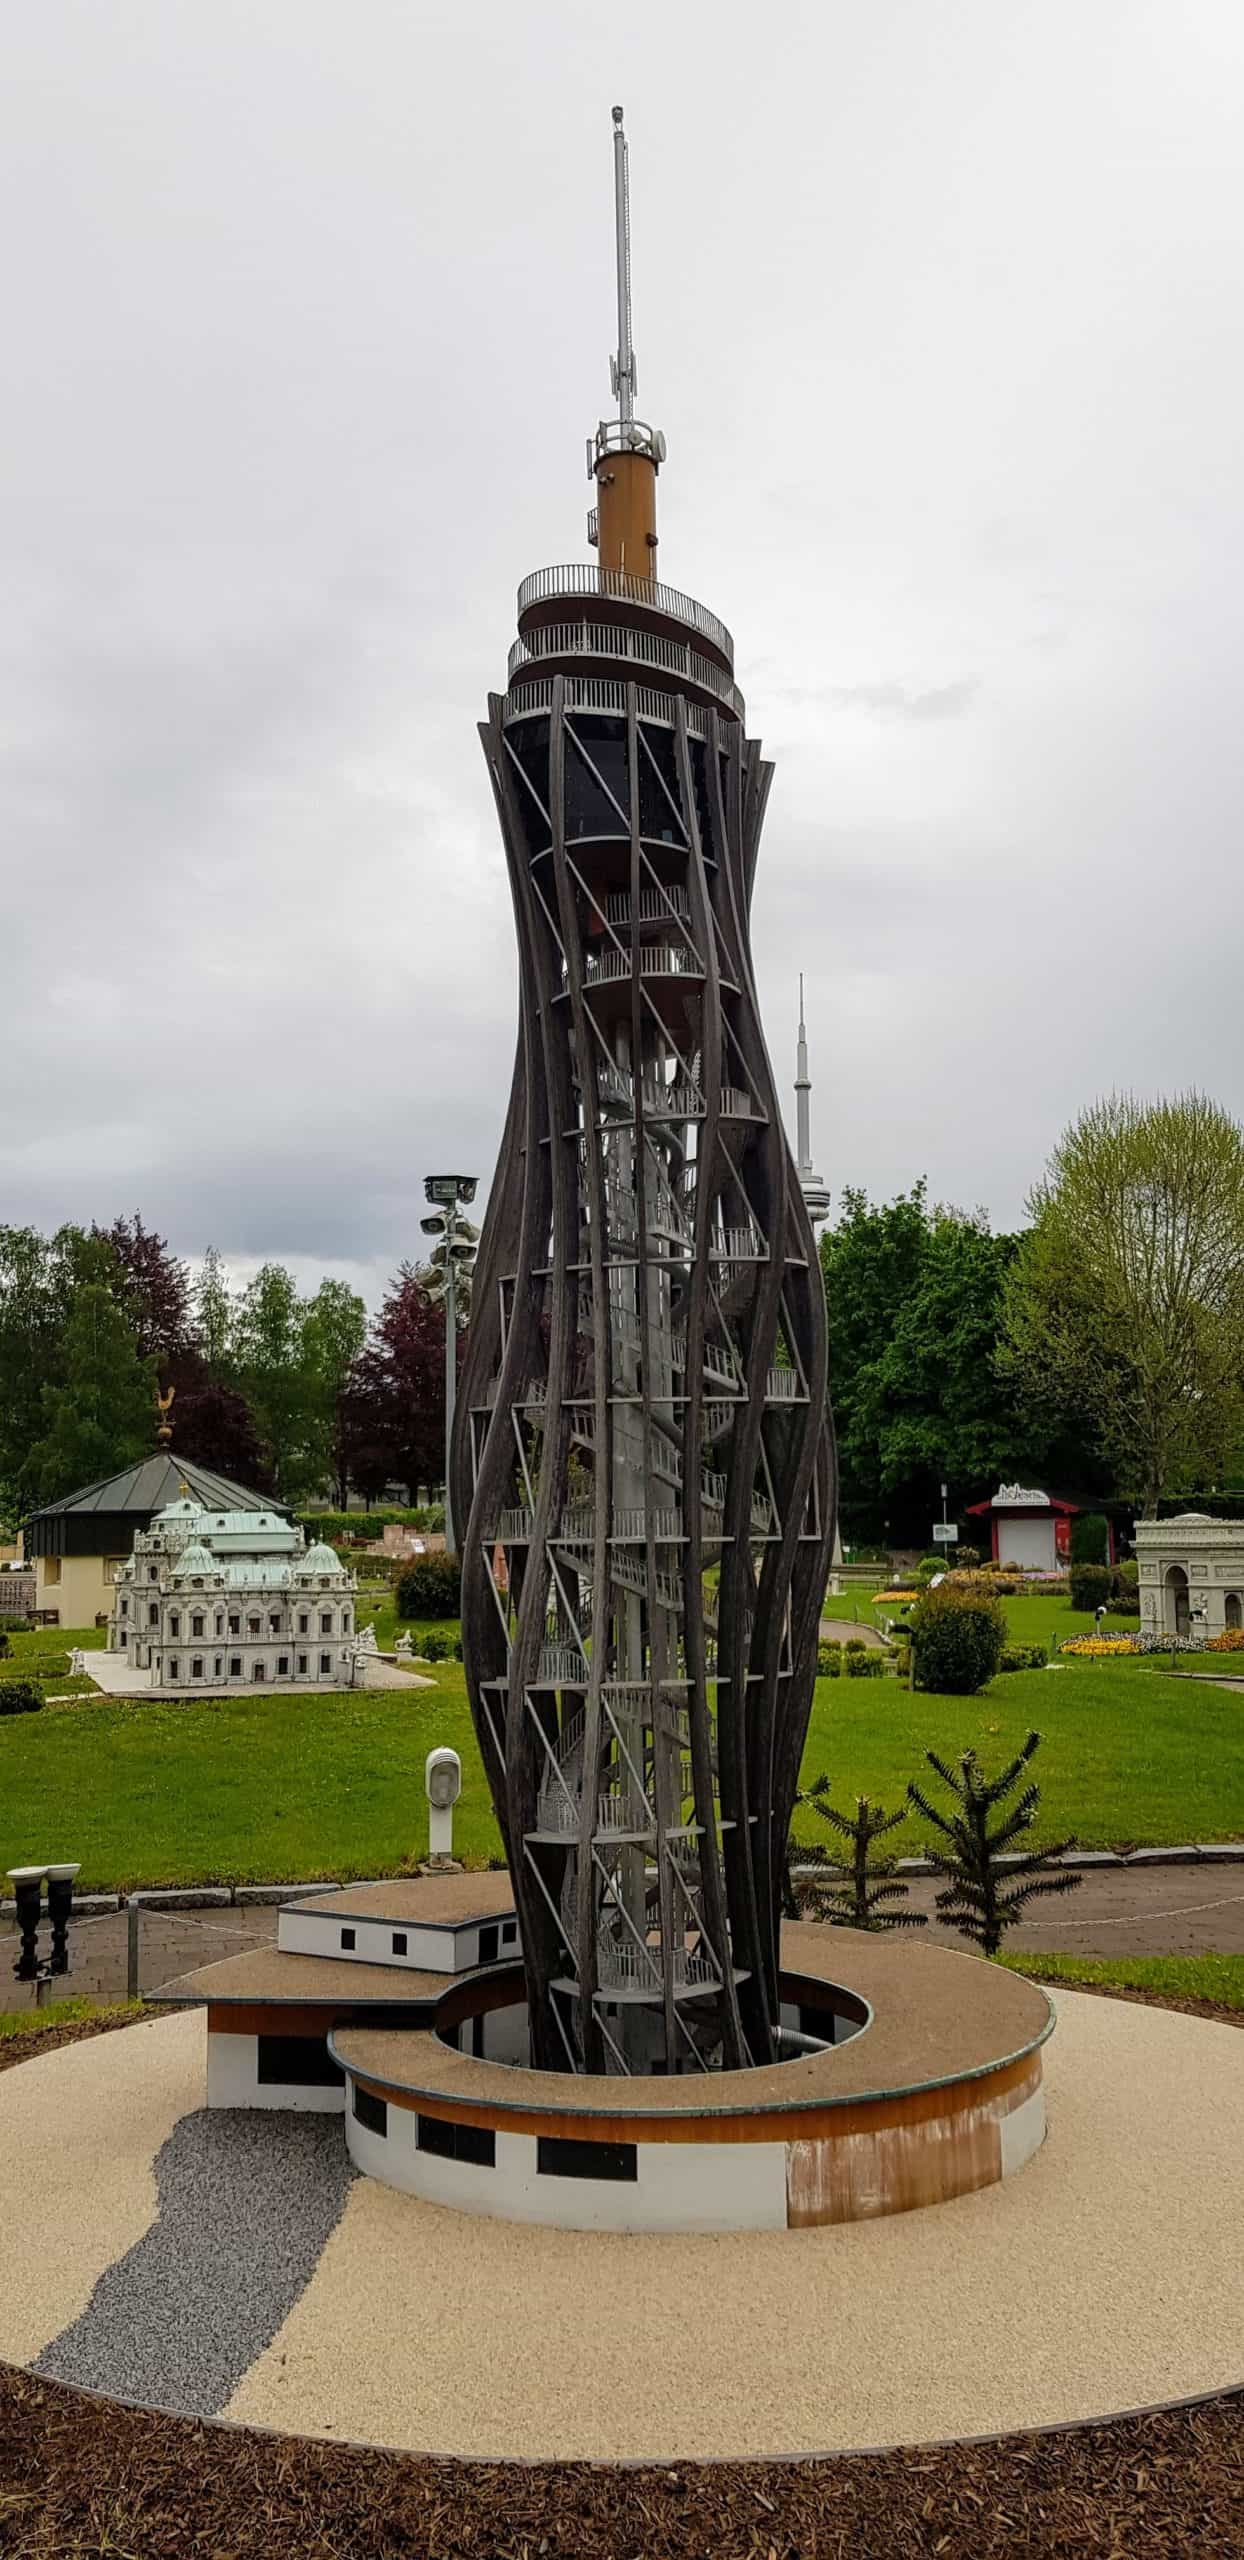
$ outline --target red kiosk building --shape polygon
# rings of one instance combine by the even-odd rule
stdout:
[[[989,1523],[991,1560],[1001,1564],[1017,1564],[1029,1571],[1058,1571],[1070,1561],[1071,1522],[1090,1506],[1019,1484],[1001,1484],[993,1498],[966,1506],[966,1516]],[[1115,1523],[1107,1516],[1107,1560],[1115,1562]]]

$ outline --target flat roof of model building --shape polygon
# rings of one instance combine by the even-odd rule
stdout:
[[[147,2003],[163,2005],[241,2005],[278,2003],[392,2007],[396,2003],[427,2004],[455,1986],[461,1977],[448,1972],[415,1970],[410,1967],[366,1964],[336,1957],[287,1952],[272,1944],[222,1959],[175,1978],[142,1996]]]
[[[331,1923],[357,1921],[451,1929],[513,1916],[515,1907],[511,1881],[506,1871],[433,1875],[347,1885],[334,1892],[318,1892],[304,1900],[284,1904],[283,1912],[325,1918]]]

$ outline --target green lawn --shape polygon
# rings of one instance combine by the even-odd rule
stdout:
[[[463,1756],[465,1784],[454,1827],[458,1853],[479,1865],[500,1848],[470,1722],[461,1665],[447,1664],[436,1688],[142,1703],[114,1701],[0,1721],[0,1870],[36,1854],[80,1859],[80,1890],[216,1881],[298,1880],[331,1874],[353,1877],[389,1872],[428,1849],[424,1762],[432,1745],[450,1744]]]
[[[1136,1989],[1153,1992],[1168,1998],[1200,1998],[1244,2012],[1244,1955],[1212,1954],[1198,1956],[1091,1959],[1025,1952],[997,1959],[1027,1977],[1056,1984]]]
[[[1183,1840],[1244,1837],[1244,1711],[1239,1695],[1209,1683],[1170,1677],[1139,1662],[1090,1663],[1001,1675],[977,1698],[953,1698],[913,1692],[897,1679],[818,1681],[804,1765],[805,1777],[829,1770],[838,1804],[863,1791],[896,1808],[929,1746],[948,1759],[973,1746],[985,1767],[998,1767],[1034,1725],[1044,1738],[1034,1769],[1043,1791],[1037,1841],[1073,1833],[1085,1846],[1160,1845]],[[917,1820],[886,1843],[900,1855],[918,1853],[922,1826]],[[815,1818],[802,1813],[796,1820],[797,1837],[825,1836]]]
[[[469,1864],[500,1852],[467,1708],[462,1665],[444,1663],[427,1689],[140,1704],[101,1699],[42,1715],[0,1720],[0,1869],[40,1854],[80,1858],[83,1888],[387,1873],[427,1849],[424,1756],[434,1744],[449,1743],[463,1755],[464,1790],[456,1819],[456,1847]],[[987,1766],[997,1766],[1035,1724],[1045,1737],[1037,1768],[1044,1792],[1039,1839],[1074,1833],[1086,1846],[1157,1845],[1190,1839],[1244,1837],[1244,1705],[1237,1693],[1125,1661],[1005,1675],[974,1700],[914,1694],[896,1679],[818,1681],[804,1765],[806,1781],[828,1769],[838,1803],[865,1791],[897,1807],[929,1744],[951,1757],[973,1744]],[[915,1821],[889,1843],[901,1855],[919,1851],[922,1827]],[[801,1814],[796,1835],[811,1839],[822,1827]]]
[[[43,2033],[52,2027],[89,2021],[118,2020],[141,2014],[142,2004],[137,2001],[99,2001],[85,1995],[47,2002],[44,2006],[17,2011],[0,2012],[0,2046]]]

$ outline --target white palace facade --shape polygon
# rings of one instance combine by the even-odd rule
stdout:
[[[131,1559],[117,1574],[108,1634],[109,1650],[125,1652],[133,1669],[146,1672],[152,1689],[213,1690],[266,1685],[340,1688],[349,1685],[355,1637],[354,1577],[325,1543],[306,1545],[303,1531],[272,1511],[210,1511],[186,1496],[163,1508],[135,1539]]]

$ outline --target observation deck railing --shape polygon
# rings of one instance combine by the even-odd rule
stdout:
[[[592,564],[562,564],[534,571],[519,584],[517,606],[519,617],[534,604],[556,596],[606,597],[634,603],[686,624],[697,631],[733,663],[734,645],[731,633],[717,616],[696,600],[671,587]]]
[[[627,711],[627,686],[599,678],[565,678],[565,708],[571,713],[601,714],[625,719]],[[511,685],[505,697],[504,723],[551,712],[554,680],[550,677]],[[666,727],[674,726],[672,695],[641,686],[637,690],[637,710],[640,718]],[[717,712],[692,701],[688,706],[688,730],[691,735],[705,740],[714,734]]]
[[[602,1991],[640,1989],[659,1995],[664,1985],[659,1952],[605,1940],[598,1943],[597,1956],[598,1982]],[[719,1987],[720,1975],[709,1959],[677,1946],[669,1951],[670,1980],[675,1991]]]
[[[622,624],[597,624],[585,620],[544,625],[511,644],[507,664],[507,680],[511,685],[524,671],[535,669],[542,658],[600,657],[615,661],[624,659],[673,674],[709,693],[742,719],[745,707],[740,689],[723,670],[689,645]]]
[[[588,1669],[586,1658],[579,1649],[573,1646],[553,1643],[542,1646],[537,1659],[536,1680],[539,1685],[558,1684],[562,1682],[578,1683],[587,1679]]]
[[[702,958],[686,945],[652,944],[639,945],[640,976],[688,976],[702,978],[705,973]],[[605,948],[584,955],[584,983],[624,980],[633,976],[631,951]]]
[[[639,920],[663,922],[672,914],[684,919],[689,918],[690,907],[687,889],[676,882],[663,889],[641,888],[639,895]],[[611,924],[628,925],[631,920],[631,896],[629,890],[610,890],[606,897],[606,917]]]
[[[776,1367],[768,1370],[766,1384],[766,1396],[768,1401],[805,1401],[806,1392],[798,1371]]]

